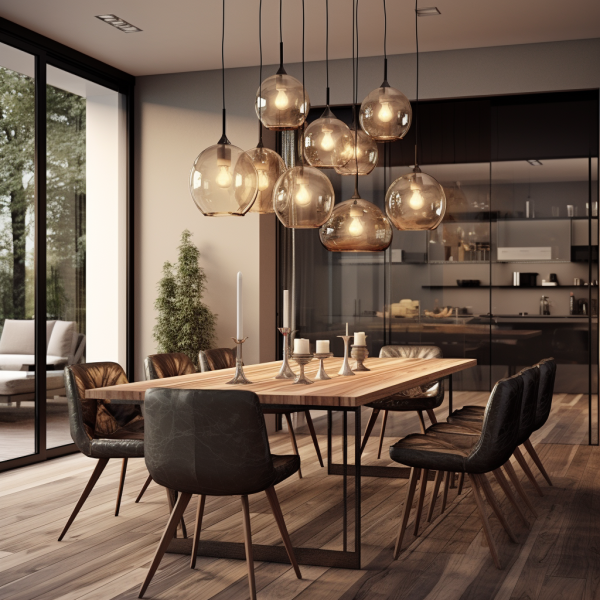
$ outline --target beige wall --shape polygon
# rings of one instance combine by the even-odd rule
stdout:
[[[188,189],[189,170],[198,153],[219,140],[221,123],[220,72],[210,71],[136,78],[136,216],[135,331],[137,376],[141,377],[142,357],[157,350],[152,335],[155,318],[154,302],[163,261],[176,259],[178,240],[183,229],[190,228],[202,254],[201,262],[208,276],[207,304],[219,315],[217,330],[219,345],[230,345],[235,329],[235,273],[243,271],[245,284],[245,331],[250,338],[245,346],[245,358],[248,363],[272,359],[275,353],[275,230],[273,217],[252,215],[241,218],[210,219],[202,216],[192,202]],[[444,98],[596,88],[600,88],[600,39],[428,53],[422,55],[420,97],[425,98]],[[258,68],[227,70],[228,136],[233,143],[247,150],[257,144],[257,125],[253,110],[253,97],[258,86]],[[389,81],[413,99],[415,88],[415,55],[390,56]],[[341,59],[330,64],[331,94],[332,104],[351,103],[351,62]],[[382,82],[381,58],[361,59],[359,77],[359,99]],[[306,66],[306,83],[313,105],[324,103],[324,63],[313,63]],[[290,65],[287,72],[301,78],[300,65]],[[264,77],[274,73],[275,67],[264,68]]]

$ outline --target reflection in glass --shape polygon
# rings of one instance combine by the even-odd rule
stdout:
[[[249,212],[264,214],[272,213],[274,212],[272,195],[274,186],[278,179],[286,170],[285,164],[280,155],[270,149],[259,146],[247,152],[251,159],[257,172],[258,178],[258,191],[256,199]]]

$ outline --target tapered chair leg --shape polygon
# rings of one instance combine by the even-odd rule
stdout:
[[[251,535],[250,518],[248,496],[241,496],[244,531],[244,538],[246,554],[250,595],[250,600],[256,600],[256,589],[254,571],[253,552]]]
[[[465,474],[463,471],[459,476],[459,483],[458,488],[457,495],[461,495],[463,488],[464,484]]]
[[[292,445],[295,454],[299,457],[299,451],[297,445],[295,434],[292,423],[291,419],[290,414],[284,413],[288,427],[289,432]],[[299,478],[302,479],[302,474],[300,466],[298,472]]]
[[[540,459],[534,447],[529,439],[522,444],[528,452],[541,473],[549,485],[554,486]]]
[[[384,439],[386,424],[387,424],[388,412],[390,411],[384,410],[383,413],[383,418],[380,435],[379,445],[377,458],[380,459],[381,455],[382,447]]]
[[[109,459],[103,458],[104,459],[99,459],[93,472],[69,519],[57,541],[61,541],[73,522],[95,485],[107,464]]]
[[[115,509],[115,516],[118,516],[123,492],[125,477],[127,468],[128,460],[127,458],[123,458],[119,486],[118,492]]]
[[[179,522],[183,515],[190,501],[192,495],[187,493],[181,493],[179,496],[160,541],[147,575],[140,589],[138,597],[142,598],[150,583],[166,551],[169,544],[173,538],[174,534]]]
[[[543,496],[544,495],[532,472],[529,467],[525,458],[521,452],[519,448],[516,448],[513,454],[519,464],[521,468],[536,490],[539,496]]]
[[[178,496],[177,491],[165,488],[167,496],[169,510],[169,514],[172,513],[173,509],[176,504]],[[185,523],[183,516],[182,517],[180,523],[175,531],[174,536],[176,539],[178,536],[178,530],[182,531],[181,532],[182,538],[187,539],[187,531]]]
[[[428,416],[432,425],[436,424],[438,422],[433,409],[426,409]]]
[[[190,568],[194,569],[196,564],[197,552],[200,538],[201,528],[205,504],[206,499],[206,495],[200,495],[198,501],[195,525],[190,564]]]
[[[484,534],[488,544],[494,563],[498,569],[502,569],[502,567],[497,550],[490,527],[485,507],[481,495],[480,486],[476,475],[470,475],[471,485],[477,508],[483,527]]]
[[[321,467],[324,467],[324,465],[320,449],[313,422],[309,410],[304,411],[306,420],[318,459]]]
[[[422,470],[418,468],[412,468],[411,475],[408,487],[408,490],[403,509],[399,531],[394,552],[394,559],[397,559],[400,553],[403,539],[407,525],[410,513],[418,480]]]
[[[279,530],[289,558],[298,579],[302,579],[301,573],[296,559],[294,551],[284,519],[276,492],[273,486],[264,491],[265,492],[268,500]]]
[[[480,484],[489,505],[505,530],[511,541],[518,544],[518,541],[513,531],[500,508],[487,478],[485,475],[482,474],[477,476],[478,482]]]
[[[437,500],[437,496],[439,492],[440,485],[444,475],[444,471],[437,471],[434,483],[434,488],[431,496],[429,509],[427,517],[427,522],[431,522],[435,507],[436,502]]]
[[[450,486],[450,480],[451,474],[453,477],[453,473],[447,472],[445,473],[444,488],[442,498],[442,502],[441,513],[443,514],[444,513],[446,508],[448,495],[448,491]]]
[[[422,411],[420,410],[418,411],[416,411],[418,415],[421,429],[421,433],[424,434],[426,433],[426,427]]]
[[[153,480],[152,476],[148,474],[148,477],[145,482],[135,501],[135,503],[139,503],[141,499],[149,485]]]
[[[380,409],[373,409],[366,427],[361,446],[361,456],[364,451],[367,442],[369,438],[377,419]]]
[[[417,507],[417,512],[415,517],[414,530],[414,535],[416,538],[419,534],[419,528],[423,507],[426,490],[428,479],[429,469],[423,469],[421,474],[419,495]]]
[[[537,518],[538,514],[523,487],[520,481],[518,476],[515,471],[509,459],[505,464],[503,468],[504,468],[508,475],[515,489],[519,495],[525,503],[532,514]]]
[[[530,525],[521,509],[516,500],[508,482],[501,469],[500,468],[493,471],[493,474],[509,501],[512,505],[517,515],[524,525],[529,529]]]

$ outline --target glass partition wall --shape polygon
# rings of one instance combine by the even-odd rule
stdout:
[[[76,450],[70,435],[63,371],[65,365],[100,360],[114,361],[128,368],[127,335],[127,278],[128,154],[126,98],[130,97],[132,78],[125,84],[100,75],[102,64],[64,49],[71,60],[69,67],[59,68],[63,63],[55,46],[51,65],[33,33],[30,41],[23,41],[24,29],[14,40],[13,32],[0,31],[0,50],[0,172],[0,471]],[[85,59],[98,70],[86,74]]]
[[[580,128],[579,141],[572,131],[567,139],[548,144],[536,129],[536,119],[530,116],[531,100],[526,98],[521,112],[529,119],[519,136],[529,137],[524,151],[517,139],[507,143],[505,134],[490,132],[495,111],[510,110],[513,119],[519,120],[518,101],[487,100],[487,130],[480,110],[473,110],[470,124],[462,101],[431,102],[422,112],[422,126],[427,114],[434,123],[438,113],[450,114],[451,124],[423,133],[433,148],[422,162],[423,171],[435,177],[445,188],[448,209],[442,223],[434,232],[395,232],[391,247],[384,253],[330,253],[320,244],[317,232],[280,230],[280,246],[289,249],[279,264],[280,288],[291,288],[290,243],[295,235],[296,328],[302,337],[331,340],[335,355],[342,355],[341,335],[347,323],[351,332],[366,331],[369,354],[375,357],[385,344],[437,345],[445,357],[476,358],[477,366],[454,376],[454,389],[466,403],[485,403],[494,382],[551,355],[558,363],[554,402],[556,413],[565,416],[556,427],[543,431],[543,440],[561,443],[598,443],[598,120],[598,92],[587,98],[597,119]],[[394,179],[410,171],[410,139],[379,147],[380,163],[371,175],[358,179],[361,196],[384,208],[385,190]],[[355,181],[325,169],[333,184],[337,203],[350,198]],[[543,106],[537,120],[556,103],[580,102],[580,96],[553,94],[537,99]],[[348,120],[351,110],[338,108],[335,113]],[[595,126],[596,135],[590,141],[586,137]],[[537,145],[530,138],[540,136]]]

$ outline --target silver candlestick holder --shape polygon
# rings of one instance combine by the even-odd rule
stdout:
[[[315,380],[330,380],[331,378],[326,372],[324,368],[324,360],[333,356],[333,353],[315,353],[314,357],[320,360],[320,364],[319,369],[316,376],[315,375]]]
[[[252,382],[246,378],[243,369],[242,344],[248,339],[247,337],[242,339],[232,338],[237,345],[236,364],[236,370],[233,379],[227,382],[228,384],[237,385],[243,385],[252,384]]]
[[[292,354],[292,358],[300,367],[300,373],[294,380],[293,384],[302,384],[304,385],[313,384],[314,382],[306,377],[304,370],[306,365],[313,360],[313,354]]]
[[[368,357],[368,353],[367,346],[356,345],[352,345],[351,355],[353,359],[357,362],[353,371],[370,371],[370,369],[364,366],[363,361]]]
[[[292,370],[289,363],[290,349],[289,340],[288,338],[292,332],[291,328],[287,327],[280,327],[279,330],[283,337],[283,359],[281,367],[279,372],[274,379],[294,379],[296,376]]]
[[[343,335],[345,336],[336,336],[343,339],[344,343],[344,358],[342,366],[338,374],[342,376],[354,376],[355,374],[350,367],[349,362],[349,341],[354,336]]]

